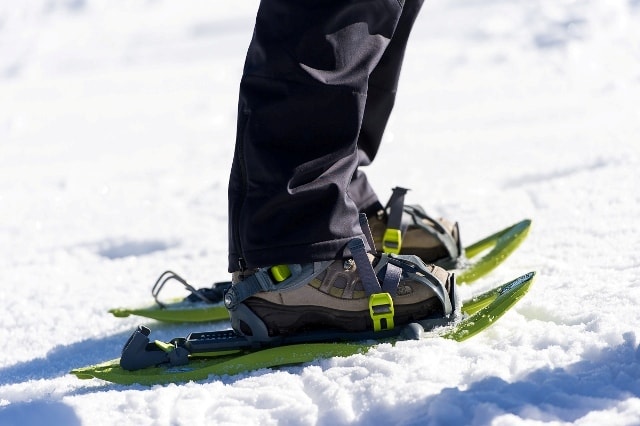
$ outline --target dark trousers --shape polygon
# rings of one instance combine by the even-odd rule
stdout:
[[[303,263],[342,257],[345,244],[354,237],[362,236],[357,213],[379,204],[375,193],[358,167],[369,164],[376,156],[382,136],[394,103],[400,70],[408,36],[424,0],[262,0],[257,15],[253,37],[247,55],[240,87],[236,144],[229,185],[229,271],[287,263]]]

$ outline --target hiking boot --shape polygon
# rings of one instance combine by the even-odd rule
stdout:
[[[326,331],[355,332],[389,330],[415,321],[428,328],[449,320],[455,309],[454,276],[438,266],[428,266],[415,256],[401,256],[366,253],[362,240],[356,238],[349,245],[352,257],[339,260],[262,268],[242,277],[236,276],[236,282],[226,294],[225,303],[230,312],[232,326],[236,332],[258,342],[265,342],[277,336],[285,336],[321,330]]]
[[[421,258],[425,263],[434,263],[449,269],[455,267],[456,261],[463,253],[458,224],[442,218],[436,219],[429,216],[420,205],[404,205],[404,196],[408,189],[398,187],[393,189],[393,193],[385,207],[368,215],[369,226],[376,246],[386,253],[409,255],[415,255]]]

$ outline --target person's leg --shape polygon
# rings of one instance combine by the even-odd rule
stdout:
[[[380,60],[369,77],[367,96],[362,123],[357,143],[359,158],[359,166],[368,166],[376,156],[395,101],[401,69],[409,36],[423,4],[424,0],[405,0],[404,7],[392,39]],[[371,214],[382,208],[376,193],[370,185],[364,172],[359,167],[355,173],[349,188],[349,194],[356,204],[360,211]]]
[[[347,242],[355,236],[363,236],[358,221],[358,206],[349,196],[347,189],[358,165],[357,143],[365,109],[370,75],[380,60],[394,33],[403,6],[396,0],[307,0],[303,2],[288,0],[263,0],[258,11],[254,34],[248,53],[240,89],[236,146],[229,186],[229,271],[288,262],[298,263],[339,258]]]
[[[366,249],[368,229],[359,222],[359,206],[349,197],[348,188],[359,162],[357,145],[367,100],[369,78],[393,37],[404,2],[400,0],[262,0],[240,87],[238,134],[229,187],[230,239],[229,268],[234,274],[233,284],[225,295],[225,305],[229,310],[232,327],[238,333],[259,342],[311,329],[335,329],[351,331],[390,330],[413,321],[451,316],[455,309],[453,299],[454,277],[443,269],[426,265],[416,256],[385,256]]]
[[[406,0],[393,37],[380,60],[369,77],[367,97],[362,124],[357,142],[359,159],[357,168],[349,187],[349,194],[360,210],[368,216],[376,247],[387,251],[387,243],[384,236],[387,229],[402,231],[401,242],[394,242],[400,253],[417,255],[427,262],[440,262],[449,265],[462,253],[458,227],[456,223],[440,218],[430,218],[420,206],[404,206],[402,201],[387,207],[386,212],[376,192],[369,183],[366,175],[359,167],[369,165],[375,159],[395,101],[400,74],[409,37],[424,0]],[[391,209],[405,212],[398,216],[398,223],[389,223],[388,217]]]

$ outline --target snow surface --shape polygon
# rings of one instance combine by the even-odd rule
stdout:
[[[466,243],[528,216],[535,225],[523,247],[492,275],[459,290],[465,297],[531,270],[538,270],[538,280],[526,298],[488,331],[460,345],[440,338],[380,346],[365,355],[321,360],[303,366],[212,378],[205,382],[152,387],[111,385],[98,380],[82,381],[67,373],[73,368],[114,358],[140,319],[111,317],[108,308],[150,302],[150,286],[165,268],[179,272],[200,287],[226,278],[226,188],[234,141],[237,88],[259,1],[149,0],[0,0],[0,269],[2,273],[0,326],[0,425],[93,425],[102,424],[163,425],[238,424],[627,425],[640,425],[640,190],[640,0],[431,0],[424,6],[408,50],[398,101],[378,161],[367,171],[383,199],[396,184],[412,188],[408,201],[426,206],[432,213],[459,220]],[[164,339],[228,325],[168,325],[147,321],[156,338]],[[177,286],[166,294],[184,295]]]

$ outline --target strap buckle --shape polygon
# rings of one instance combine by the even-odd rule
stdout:
[[[402,243],[402,233],[400,229],[387,228],[385,231],[382,242],[382,248],[384,253],[391,254],[400,254]]]
[[[270,267],[269,271],[273,279],[278,283],[283,282],[292,275],[290,268],[286,265],[277,265]]]
[[[393,329],[394,327],[394,307],[392,298],[389,293],[375,293],[370,296],[369,301],[369,310],[372,321],[373,321],[374,331],[379,331]]]

